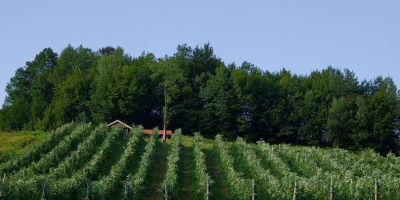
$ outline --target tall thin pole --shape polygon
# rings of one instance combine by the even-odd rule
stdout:
[[[296,196],[298,192],[297,193],[298,187],[297,177],[296,179],[295,177],[295,183],[293,193],[293,200],[296,200]]]
[[[46,183],[44,182],[42,194],[41,200],[47,200],[45,199],[46,189]]]
[[[164,196],[165,200],[168,200],[168,190],[167,183],[165,183],[165,198]]]
[[[374,192],[375,196],[375,200],[379,200],[379,184],[378,179],[375,179],[375,188]]]
[[[166,128],[167,112],[167,95],[166,88],[164,85],[164,104],[165,102],[164,109],[164,120],[163,124],[164,122],[163,126],[164,124],[163,129],[163,142],[166,142]]]
[[[331,175],[330,189],[330,200],[333,200],[334,187],[333,182],[333,178]]]
[[[252,182],[252,200],[256,200],[256,194],[257,196],[256,191],[255,181],[253,177]]]
[[[210,183],[208,179],[207,181],[207,187],[206,200],[209,200],[210,189],[209,188]]]
[[[2,182],[3,183],[1,189],[0,193],[0,197],[3,197],[4,195],[4,186],[6,178],[5,172],[4,175]]]
[[[124,196],[125,199],[128,199],[128,194],[129,188],[127,183],[125,183]]]
[[[90,200],[89,195],[90,189],[89,188],[89,184],[87,183],[86,197],[85,200]]]

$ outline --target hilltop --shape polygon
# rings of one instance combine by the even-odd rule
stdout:
[[[262,139],[272,144],[284,143],[309,146],[334,147],[355,151],[371,149],[383,155],[392,152],[398,155],[400,147],[399,137],[400,123],[400,91],[391,77],[378,76],[371,80],[359,80],[355,73],[349,69],[342,69],[331,66],[302,75],[294,73],[284,68],[274,72],[263,70],[247,61],[239,64],[225,62],[219,57],[209,43],[200,46],[178,45],[176,51],[173,55],[157,58],[149,52],[133,57],[121,47],[103,47],[96,51],[82,46],[74,47],[69,45],[58,54],[50,48],[45,48],[24,66],[15,71],[6,88],[7,96],[0,112],[0,131],[11,131],[25,130],[48,131],[72,121],[87,122],[92,121],[96,124],[113,121],[118,119],[128,124],[140,124],[147,128],[167,126],[168,129],[181,129],[184,135],[190,135],[196,132],[201,132],[205,138],[213,139],[219,133],[232,140],[241,137],[252,143]]]

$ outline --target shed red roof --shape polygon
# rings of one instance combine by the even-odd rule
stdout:
[[[150,135],[151,134],[153,130],[151,129],[143,129],[142,132],[147,135]],[[166,130],[166,135],[171,136],[172,134],[172,130]],[[159,135],[163,135],[164,131],[163,130],[159,130]]]

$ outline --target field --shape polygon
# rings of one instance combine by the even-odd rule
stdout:
[[[18,131],[20,132],[15,132],[1,133],[0,131],[0,163],[4,162],[7,160],[13,159],[20,154],[26,151],[36,145],[37,143],[38,142],[46,137],[48,133],[44,132],[36,131],[32,132],[28,131]]]
[[[142,137],[141,127],[134,127],[128,138],[124,138],[124,131],[121,127],[110,130],[105,124],[94,126],[90,124],[67,124],[48,134],[42,133],[40,142],[28,143],[13,156],[0,164],[0,173],[6,177],[1,181],[0,199],[166,199],[205,199],[207,195],[212,199],[251,199],[252,195],[259,199],[293,199],[293,195],[298,199],[373,199],[375,195],[381,199],[400,199],[400,159],[391,154],[383,157],[369,150],[355,153],[340,149],[324,149],[313,147],[295,147],[288,145],[271,145],[262,141],[255,144],[246,143],[241,137],[234,142],[227,142],[219,134],[214,140],[204,139],[197,133],[192,136],[182,136],[178,129],[167,143],[162,143],[158,138],[158,130],[154,129],[153,134],[147,138]],[[9,134],[8,138],[18,137]]]

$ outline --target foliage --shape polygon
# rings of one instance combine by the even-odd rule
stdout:
[[[143,199],[143,189],[144,191],[146,177],[148,177],[148,174],[149,168],[154,161],[154,157],[157,147],[160,142],[158,139],[159,136],[158,131],[158,127],[154,128],[147,144],[145,148],[145,151],[141,157],[141,160],[139,164],[139,168],[137,172],[134,174],[129,174],[127,180],[126,180],[129,187],[129,193],[131,193],[127,196],[132,199]]]
[[[216,157],[218,161],[218,165],[228,190],[228,197],[231,199],[249,199],[251,192],[251,180],[245,179],[242,173],[235,171],[233,158],[230,154],[229,149],[227,145],[223,140],[221,135],[217,135],[215,139],[214,150]]]
[[[123,180],[129,172],[127,170],[129,165],[132,165],[133,158],[137,156],[137,146],[141,143],[142,139],[142,128],[136,128],[134,131],[133,136],[130,138],[126,148],[122,156],[118,162],[114,165],[112,167],[108,175],[98,182],[93,183],[94,187],[99,191],[94,192],[93,198],[100,199],[109,199],[119,194],[120,190],[115,190],[115,188],[120,188],[117,186],[122,186],[121,180]],[[98,192],[98,194],[95,193]]]
[[[179,179],[178,173],[179,173],[178,161],[179,162],[181,158],[182,147],[181,146],[181,139],[182,133],[181,135],[181,130],[176,130],[173,134],[173,135],[171,143],[171,149],[168,157],[167,158],[168,162],[167,163],[167,170],[165,179],[161,189],[164,193],[164,184],[166,184],[168,188],[168,193],[169,199],[177,199],[178,197],[178,192],[179,188],[177,187]]]
[[[108,132],[108,128],[105,124],[101,124],[95,128],[85,140],[80,143],[75,151],[70,152],[70,155],[64,158],[64,160],[58,164],[58,166],[54,168],[50,168],[48,174],[44,174],[48,177],[46,178],[54,179],[69,178],[72,174],[72,173],[76,172],[76,169],[82,168],[86,161],[89,160],[100,146],[97,146],[102,143]],[[26,171],[23,170],[22,172],[27,179],[33,174],[30,174]]]
[[[95,155],[94,155],[90,161],[86,162],[83,168],[79,168],[76,164],[74,168],[64,168],[64,169],[72,174],[69,178],[67,174],[61,176],[57,174],[57,170],[52,170],[46,169],[50,173],[42,174],[38,174],[35,176],[27,176],[22,173],[17,174],[8,181],[6,183],[7,196],[12,199],[23,199],[40,198],[43,185],[45,182],[47,186],[46,196],[50,199],[75,199],[81,193],[81,189],[88,181],[88,180],[98,176],[99,169],[106,159],[110,159],[113,147],[116,145],[115,142],[118,138],[122,138],[124,131],[122,126],[112,130],[102,144]],[[82,130],[86,124],[84,124],[77,130]],[[79,143],[84,145],[88,143],[84,139],[85,143]],[[67,137],[64,141],[70,141]],[[69,154],[69,151],[64,152]],[[28,169],[32,167],[29,165]],[[68,158],[64,161],[67,162]]]
[[[213,183],[213,182],[207,172],[207,169],[205,161],[205,155],[202,150],[203,150],[203,136],[198,133],[194,133],[193,143],[194,147],[195,167],[194,171],[195,175],[194,180],[195,178],[195,185],[191,187],[194,193],[192,197],[192,199],[204,199],[205,196],[207,192],[207,182],[208,180],[210,184],[210,188]]]
[[[32,162],[40,159],[42,154],[46,154],[47,153],[57,144],[64,139],[65,136],[71,133],[71,132],[75,126],[73,123],[71,123],[62,126],[51,133],[46,139],[41,141],[36,147],[29,151],[23,154],[22,154],[17,158],[15,160],[9,161],[0,165],[0,170],[1,174],[14,172],[22,168],[23,167],[27,167]]]
[[[245,142],[244,138],[238,137],[235,142],[226,142],[221,135],[217,135],[212,146],[216,162],[218,166],[214,168],[219,170],[221,177],[217,177],[227,189],[227,199],[249,199],[252,191],[251,178],[255,179],[257,199],[292,199],[294,179],[298,181],[298,188],[297,199],[303,200],[316,199],[326,199],[329,195],[330,179],[334,184],[334,199],[369,199],[373,197],[374,181],[378,178],[380,185],[380,199],[400,199],[400,192],[397,187],[400,182],[400,159],[391,153],[383,156],[371,149],[353,153],[348,150],[338,148],[326,149],[318,147],[308,147],[292,146],[287,144],[273,145],[260,140],[255,144]],[[6,163],[1,165],[7,174],[7,180],[0,185],[4,186],[5,195],[4,199],[39,199],[42,195],[43,184],[46,184],[45,199],[84,199],[88,186],[90,199],[117,199],[126,194],[129,199],[143,199],[147,197],[144,191],[150,186],[151,179],[149,173],[153,164],[161,162],[153,159],[160,143],[158,136],[158,128],[154,129],[151,136],[147,139],[142,139],[142,127],[134,127],[126,147],[105,176],[101,176],[100,171],[104,164],[115,156],[113,150],[118,145],[118,141],[127,141],[123,136],[125,132],[122,126],[117,127],[110,130],[103,123],[93,130],[90,124],[67,124],[56,131],[34,149],[28,157],[31,162],[23,163],[14,170],[7,171],[10,163]],[[170,145],[171,149],[169,153],[165,180],[172,198],[179,198],[179,191],[177,185],[183,172],[177,168],[179,162],[183,159],[193,159],[193,184],[184,187],[192,187],[192,199],[204,199],[206,184],[207,180],[213,183],[208,174],[203,151],[203,138],[199,133],[195,133],[193,138],[194,156],[182,157],[182,137],[179,129],[173,135],[172,142],[165,145]],[[141,157],[137,169],[132,171],[131,166],[136,157]],[[34,159],[38,152],[43,155],[41,159]],[[128,191],[124,192],[124,183],[128,184]],[[143,152],[140,148],[147,142]],[[64,152],[59,151],[61,147],[65,147]],[[160,180],[156,187],[160,187],[162,183]],[[186,137],[184,141],[190,141],[190,137]],[[207,144],[207,149],[212,148]],[[215,188],[215,183],[211,188]]]
[[[14,132],[0,133],[0,163],[5,163],[10,160],[15,159],[23,153],[25,153],[33,148],[38,145],[39,142],[47,137],[52,132],[38,131],[16,131],[18,132],[12,131]]]
[[[261,69],[246,60],[239,65],[232,63],[226,64],[216,55],[212,46],[208,43],[194,48],[180,44],[173,55],[157,58],[151,53],[143,53],[135,58],[126,53],[122,47],[104,47],[95,52],[82,46],[75,47],[68,45],[59,55],[50,48],[45,48],[23,67],[18,68],[6,87],[7,96],[0,113],[0,131],[21,130],[50,130],[75,120],[87,122],[92,120],[96,124],[108,122],[118,119],[130,124],[141,124],[145,127],[167,126],[169,130],[181,128],[184,135],[190,135],[194,132],[202,132],[206,138],[213,138],[219,133],[233,141],[238,135],[253,143],[261,139],[274,144],[285,143],[326,147],[337,147],[353,150],[373,149],[383,155],[392,152],[398,155],[400,148],[399,134],[400,126],[400,93],[392,78],[379,76],[371,80],[359,81],[354,72],[329,66],[322,70],[316,70],[306,75],[297,75],[285,69],[275,72]]]

